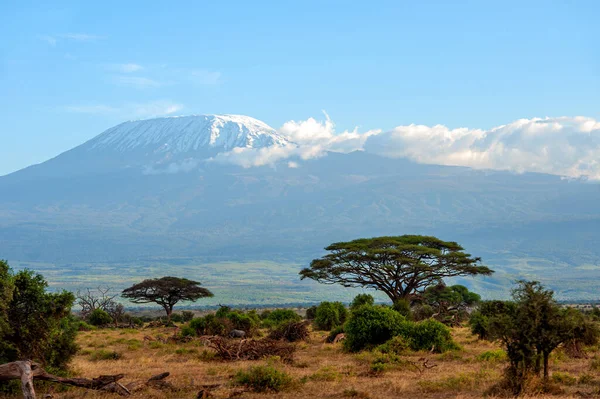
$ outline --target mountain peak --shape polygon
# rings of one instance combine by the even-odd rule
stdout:
[[[197,115],[166,117],[125,122],[107,130],[84,145],[88,151],[110,150],[123,153],[141,150],[145,152],[179,154],[207,150],[228,151],[236,147],[257,148],[287,145],[288,140],[267,124],[251,117],[240,115]]]

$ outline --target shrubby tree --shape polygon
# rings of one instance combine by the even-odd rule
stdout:
[[[419,297],[427,288],[438,284],[445,278],[463,276],[490,275],[494,271],[480,264],[481,259],[464,252],[463,248],[455,242],[443,241],[434,237],[414,235],[404,235],[392,237],[381,237],[334,243],[325,249],[330,252],[321,258],[312,261],[309,268],[303,269],[300,273],[302,279],[309,278],[321,283],[330,284],[339,284],[345,287],[359,287],[375,289],[383,292],[394,302],[404,298],[412,302]]]
[[[145,280],[122,291],[122,297],[129,299],[134,303],[155,303],[163,307],[167,315],[168,321],[170,322],[174,306],[181,301],[195,301],[201,298],[213,296],[212,292],[205,288],[200,286],[200,282],[195,281],[184,278],[172,277],[167,276],[161,278]]]
[[[77,331],[77,326],[70,313],[75,299],[72,293],[64,291],[57,293],[46,292],[48,284],[41,275],[29,270],[22,270],[14,274],[5,260],[0,262],[0,362],[6,362],[22,359],[29,359],[37,361],[46,366],[64,368],[77,350],[75,339]]]
[[[461,285],[446,286],[445,284],[441,283],[427,288],[422,297],[422,304],[430,306],[434,312],[432,315],[435,319],[449,325],[457,325],[467,317],[467,309],[475,305],[480,302],[481,298],[478,294],[469,291],[465,286]]]
[[[358,294],[353,300],[351,304],[350,305],[350,309],[352,310],[356,309],[361,306],[366,304],[371,305],[375,304],[374,303],[374,299],[372,295],[368,294]]]
[[[596,342],[598,335],[597,327],[591,324],[585,324],[585,319],[581,313],[573,309],[564,309],[557,304],[553,296],[553,291],[545,289],[539,282],[520,281],[512,293],[513,303],[503,307],[497,306],[495,314],[488,317],[485,326],[487,339],[498,340],[502,343],[509,359],[506,380],[514,394],[520,394],[528,378],[533,375],[539,375],[543,370],[543,377],[546,382],[549,375],[549,356],[560,345],[575,339],[581,339],[592,336],[591,341]]]

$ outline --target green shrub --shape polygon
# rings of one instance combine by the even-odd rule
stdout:
[[[75,322],[78,331],[92,331],[97,329],[97,327],[90,324],[82,320],[79,320]]]
[[[374,305],[374,299],[372,295],[368,294],[358,294],[353,300],[351,304],[350,305],[350,309],[353,310],[363,305]]]
[[[413,350],[423,350],[434,351],[439,353],[451,350],[458,349],[458,345],[456,345],[452,339],[450,330],[446,325],[434,320],[426,320],[421,322],[404,324],[409,328],[400,330],[400,335],[402,335],[409,339]]]
[[[410,340],[402,336],[395,336],[383,344],[378,346],[376,349],[382,353],[387,353],[399,355],[411,349],[411,344]]]
[[[290,309],[275,309],[277,310],[270,311],[266,318],[263,319],[263,325],[270,328],[275,327],[285,322],[296,322],[302,319],[296,312]]]
[[[183,337],[192,337],[196,336],[196,330],[192,327],[188,325],[184,326],[183,326],[180,331],[180,335]]]
[[[92,311],[88,317],[88,321],[91,325],[96,326],[103,326],[112,323],[112,319],[110,315],[105,311],[101,309],[94,309],[96,310]]]
[[[314,321],[316,328],[320,330],[330,330],[345,323],[348,313],[347,310],[341,302],[322,302],[317,308]]]
[[[218,310],[216,311],[215,316],[218,318],[224,318],[232,311],[231,307],[227,306],[220,306]]]
[[[176,323],[181,323],[183,322],[183,318],[181,314],[177,313],[173,313],[171,316],[171,322]]]
[[[227,314],[227,318],[231,323],[233,328],[239,330],[245,331],[249,337],[255,332],[258,327],[259,320],[257,315],[255,318],[251,315],[235,311],[237,312],[231,312]]]
[[[315,305],[308,308],[307,307],[306,314],[306,319],[309,320],[314,320],[316,316],[317,306]]]
[[[195,330],[195,334],[198,336],[203,335],[217,335],[224,336],[228,334],[233,327],[232,323],[229,319],[225,318],[217,318],[215,314],[209,314],[204,317],[200,317],[192,319],[189,324],[189,327]],[[242,321],[240,317],[240,324]]]
[[[185,310],[181,312],[182,320],[182,321],[187,323],[187,322],[191,321],[194,317],[194,312]]]
[[[117,360],[122,358],[122,355],[118,352],[114,351],[110,351],[102,349],[100,349],[91,353],[90,358],[91,361],[110,360]]]
[[[403,316],[408,320],[412,320],[412,313],[410,303],[408,300],[404,299],[399,299],[394,302],[393,307],[394,310],[399,313]]]
[[[199,318],[194,318],[189,322],[188,326],[195,331],[195,335],[204,335],[205,333],[206,327],[207,325],[206,318],[202,317],[197,317]]]
[[[344,347],[350,351],[355,352],[370,346],[375,346],[380,345],[397,335],[403,325],[407,323],[404,317],[390,308],[380,306],[364,305],[353,311],[345,327],[346,338],[344,341]]]
[[[270,364],[265,366],[257,366],[251,367],[246,371],[239,371],[235,376],[236,383],[243,385],[257,392],[266,392],[270,391],[274,392],[278,392],[290,386],[292,379],[287,373],[278,370]]]

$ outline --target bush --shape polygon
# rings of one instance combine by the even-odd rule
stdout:
[[[189,325],[185,325],[187,326],[183,326],[180,331],[180,335],[183,337],[192,337],[196,336],[196,330],[192,327]]]
[[[306,319],[309,320],[314,320],[316,316],[317,306],[315,305],[308,308],[307,307],[306,314]]]
[[[98,308],[91,312],[89,316],[88,317],[88,321],[91,325],[96,326],[104,326],[109,324],[112,323],[112,319],[110,315],[105,311],[101,309]]]
[[[345,323],[348,313],[347,310],[341,302],[323,302],[317,307],[314,321],[316,328],[320,330],[330,330]]]
[[[278,326],[283,323],[294,322],[299,322],[302,318],[296,312],[290,309],[275,309],[277,310],[270,311],[266,318],[263,319],[263,325],[270,328]]]
[[[404,299],[399,299],[394,302],[393,307],[394,310],[399,313],[403,316],[408,320],[412,320],[412,313],[410,304],[408,300]]]
[[[198,317],[200,318],[194,318],[189,322],[188,326],[195,331],[195,335],[204,335],[206,331],[207,321],[206,323],[206,318],[202,317]]]
[[[215,316],[218,318],[225,318],[231,311],[232,310],[231,307],[227,306],[220,306],[218,310],[216,311]]]
[[[187,322],[191,321],[194,317],[194,312],[185,310],[181,312],[182,321],[187,323]]]
[[[345,326],[346,339],[344,341],[344,347],[350,351],[355,352],[370,346],[375,346],[380,345],[397,335],[401,328],[407,323],[404,317],[390,308],[380,306],[364,305],[352,312],[350,318]]]
[[[0,260],[0,362],[5,363],[21,359],[30,359],[40,363],[45,367],[51,369],[64,369],[77,350],[75,339],[79,324],[71,315],[71,308],[75,299],[73,294],[65,291],[54,293],[46,292],[48,285],[43,276],[29,270],[24,270],[14,273],[5,261]]]
[[[229,319],[223,318],[218,318],[213,314],[209,314],[204,317],[195,318],[190,321],[189,327],[195,330],[196,335],[215,335],[224,336],[228,334],[233,328],[233,324]]]
[[[91,325],[86,322],[82,320],[75,321],[78,332],[79,331],[92,331],[97,329],[95,326]]]
[[[272,331],[269,336],[270,339],[278,340],[283,339],[289,342],[294,342],[298,341],[305,340],[309,337],[309,333],[306,322],[302,321],[289,321],[280,324],[277,328]]]
[[[350,305],[350,309],[353,310],[363,305],[374,305],[374,299],[372,295],[368,294],[358,294],[353,300],[351,304]]]
[[[404,324],[409,327],[406,331],[401,331],[401,335],[402,335],[409,339],[413,350],[432,350],[439,353],[460,348],[452,340],[450,329],[445,325],[440,322],[433,320],[426,320],[416,323]]]
[[[379,352],[387,354],[392,354],[399,355],[411,349],[411,344],[410,340],[402,336],[396,336],[376,348]]]
[[[270,364],[266,366],[257,366],[249,368],[247,371],[240,371],[236,374],[235,379],[236,383],[243,385],[257,392],[267,392],[269,391],[278,392],[290,386],[292,379],[287,373],[278,370]]]
[[[253,335],[258,327],[259,321],[258,316],[254,314],[254,318],[251,314],[247,314],[240,312],[236,311],[228,313],[226,317],[231,323],[233,328],[239,330],[245,331],[248,337],[249,336]],[[226,331],[227,333],[230,331]]]

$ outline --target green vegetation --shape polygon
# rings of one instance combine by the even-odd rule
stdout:
[[[235,380],[238,384],[243,385],[257,392],[278,392],[283,390],[290,386],[292,382],[292,378],[286,373],[277,369],[272,365],[264,365],[251,367],[246,371],[239,371],[235,376]]]
[[[47,293],[47,281],[41,275],[29,270],[25,270],[13,273],[7,262],[0,260],[0,362],[4,363],[20,359],[32,359],[46,366],[64,369],[75,354],[78,348],[75,343],[75,339],[78,329],[78,324],[70,314],[74,299],[73,294],[64,291],[59,293]]]
[[[89,324],[93,326],[102,326],[110,324],[113,320],[109,314],[105,311],[99,308],[94,310],[89,314],[88,319]]]
[[[323,302],[316,308],[314,323],[316,328],[322,330],[327,330],[327,331],[344,324],[347,318],[348,312],[344,305],[340,302]]]

